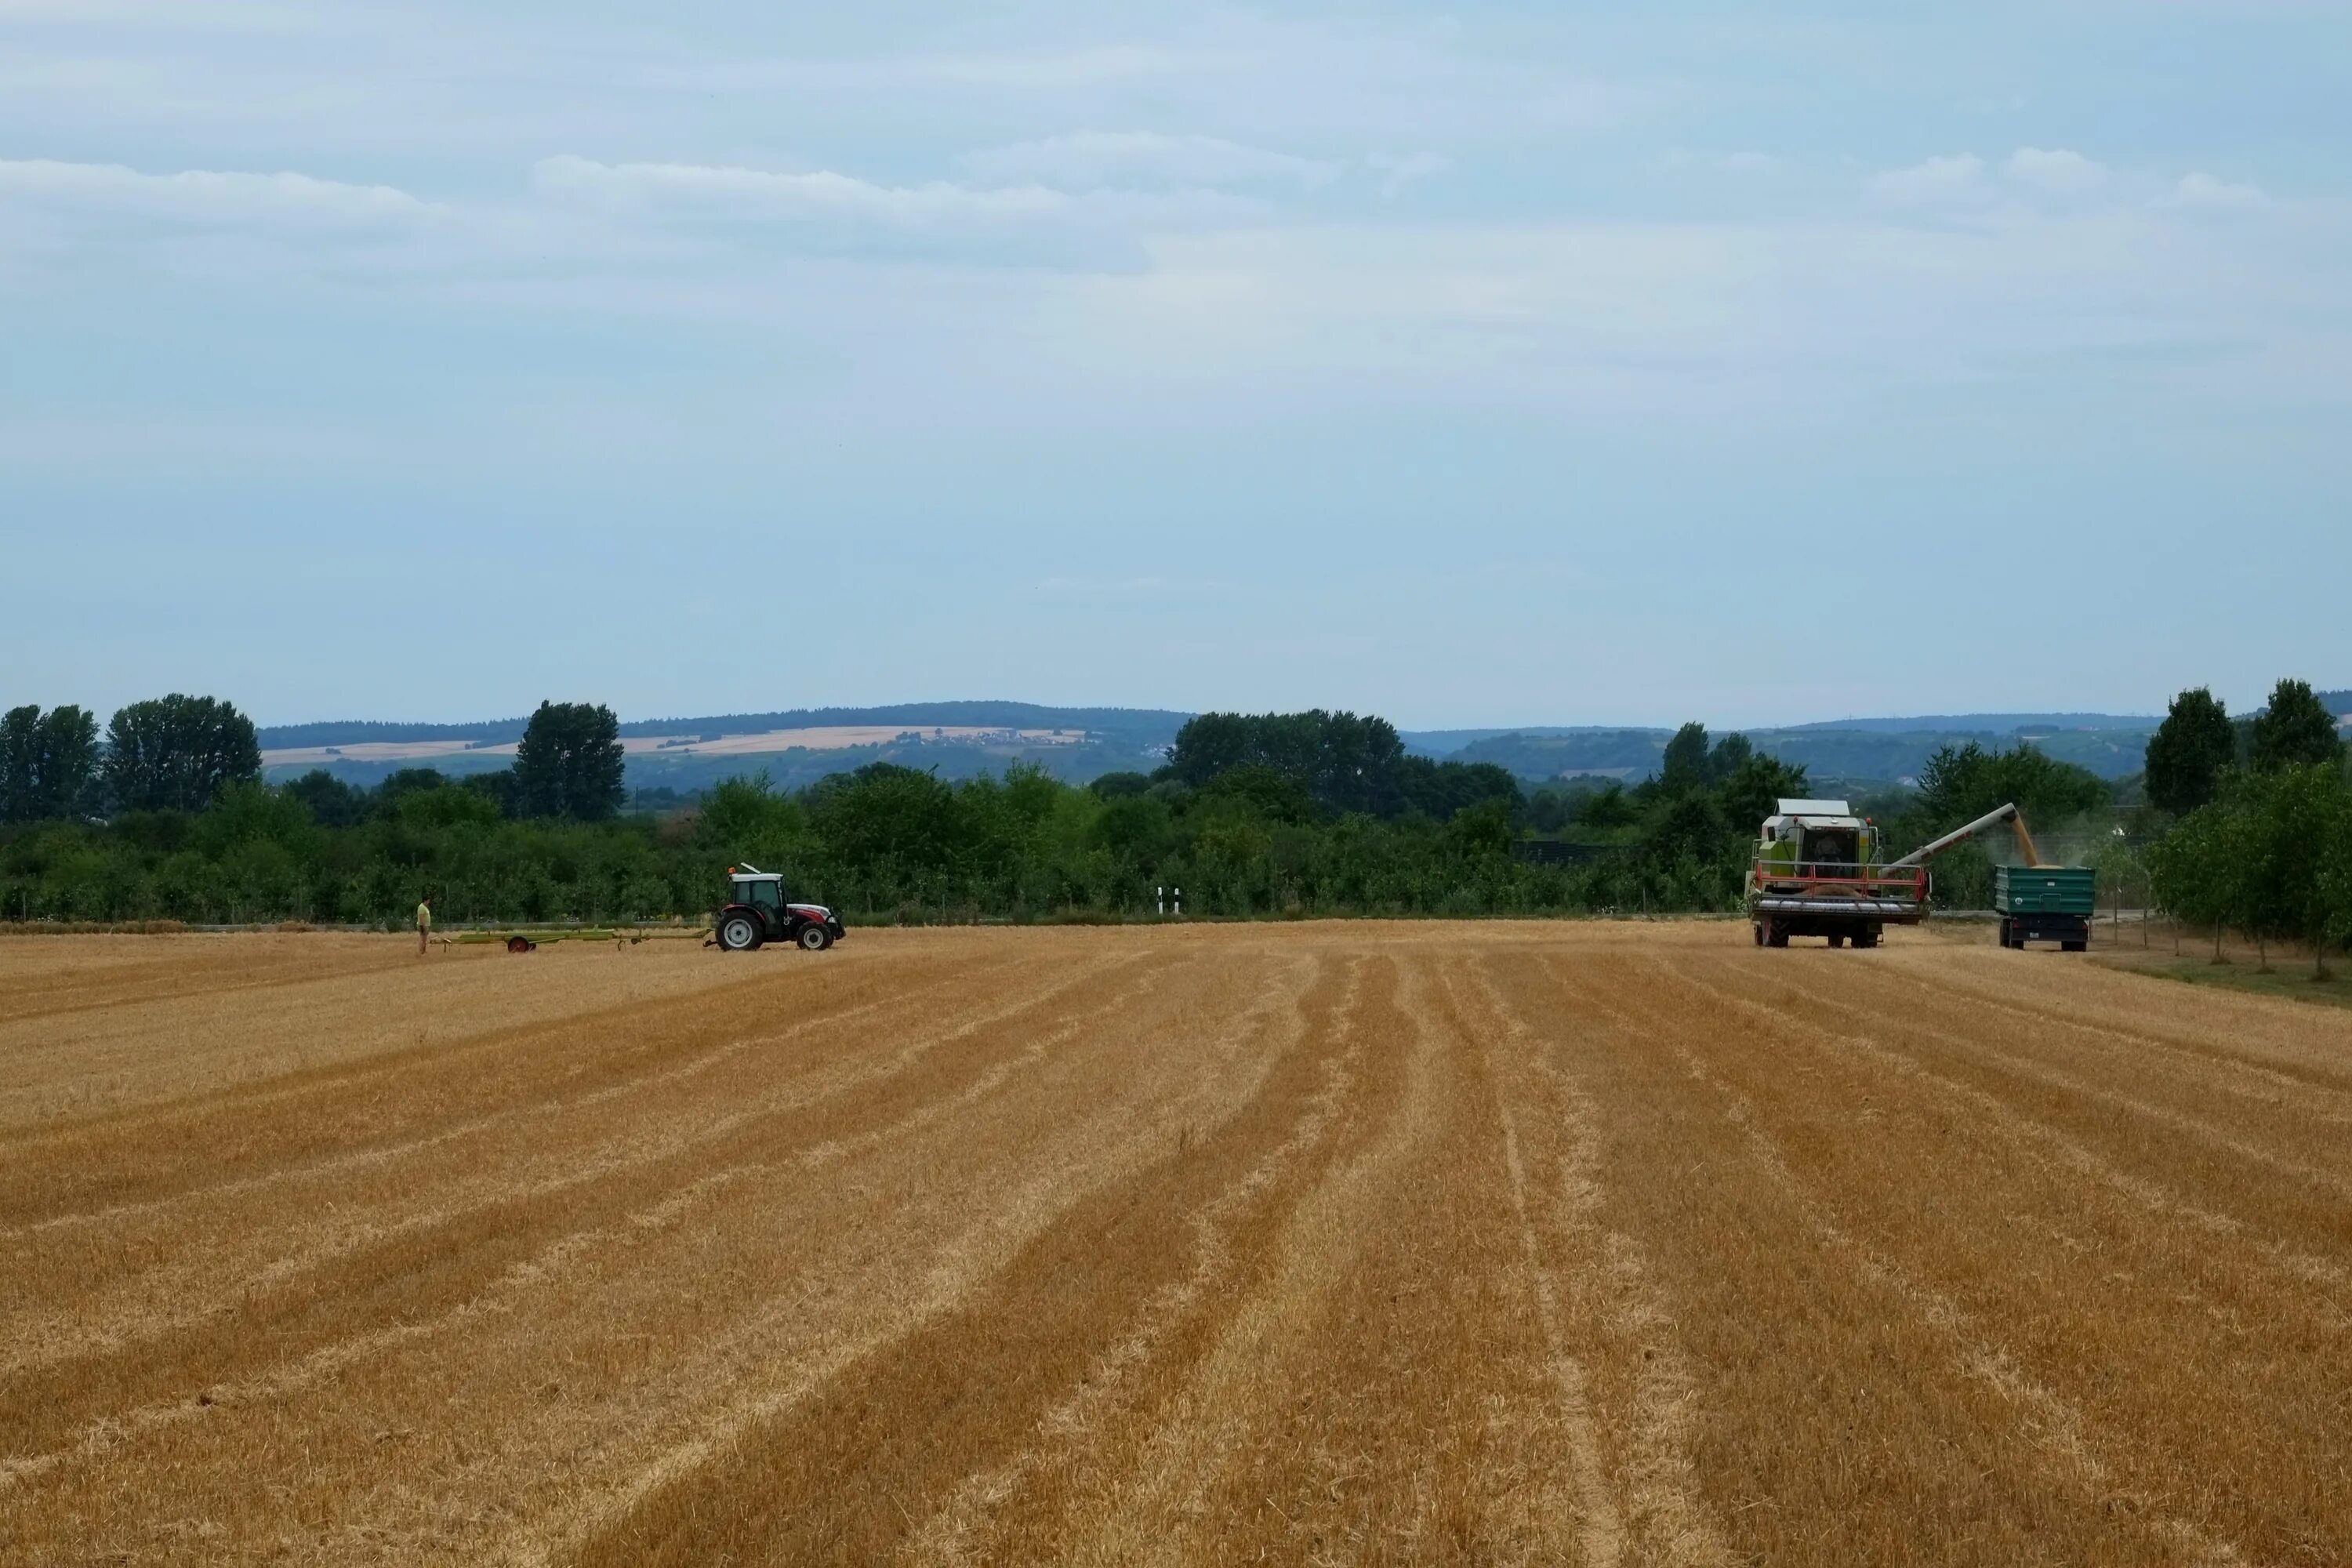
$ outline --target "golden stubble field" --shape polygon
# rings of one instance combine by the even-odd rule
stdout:
[[[0,945],[0,1556],[8,1563],[2328,1563],[2352,1562],[2352,1016],[1922,935],[1874,952],[1755,950],[1737,924],[1360,925],[860,933],[828,955],[560,945],[524,957],[331,935],[8,940]]]

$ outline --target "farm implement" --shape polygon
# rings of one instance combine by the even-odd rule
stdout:
[[[1917,924],[1929,912],[1929,859],[2004,824],[2010,828],[2026,862],[2023,868],[2000,867],[1996,890],[2003,947],[2021,947],[2028,940],[2055,940],[2073,952],[2087,946],[2093,873],[2087,869],[2044,867],[2017,806],[2007,804],[1897,859],[1881,862],[1881,830],[1842,800],[1783,799],[1761,828],[1748,888],[1747,906],[1758,946],[1786,947],[1792,936],[1823,936],[1831,947],[1874,948],[1886,926]]]

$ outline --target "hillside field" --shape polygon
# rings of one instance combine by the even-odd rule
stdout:
[[[563,943],[525,955],[351,935],[0,940],[0,1563],[2314,1563],[2352,1562],[2352,1014],[1994,948],[1985,929],[1895,935],[1879,952],[1757,951],[1739,923],[1364,923],[858,931],[828,954]]]

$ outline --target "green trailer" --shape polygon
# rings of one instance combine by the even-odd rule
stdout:
[[[2056,941],[2068,952],[2086,951],[2095,906],[2095,873],[2092,868],[2031,866],[1997,866],[1993,904],[2000,919],[2000,939],[2003,948],[2019,948],[2032,941]]]

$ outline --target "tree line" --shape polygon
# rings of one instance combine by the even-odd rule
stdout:
[[[835,904],[855,920],[1134,918],[1154,910],[1160,889],[1182,888],[1187,913],[1222,916],[1728,911],[1739,906],[1758,826],[1781,797],[1812,794],[1805,770],[1695,722],[1682,726],[1650,777],[1565,779],[1529,788],[1501,767],[1412,756],[1385,719],[1343,712],[1199,715],[1180,729],[1161,767],[1069,786],[1028,767],[961,782],[882,763],[793,791],[743,776],[663,811],[627,809],[618,725],[601,704],[541,703],[507,770],[453,777],[419,766],[363,790],[320,770],[278,786],[262,784],[250,724],[226,701],[176,696],[123,709],[103,734],[80,709],[15,709],[0,723],[0,910],[11,917],[102,921],[399,921],[429,891],[446,921],[697,918],[718,901],[725,865],[748,861],[786,873],[796,895]],[[2335,758],[2333,720],[2300,683],[2285,683],[2263,713],[2232,720],[2207,692],[2184,693],[2150,744],[2147,792],[2176,831],[2149,858],[2168,907],[2206,921],[2230,876],[2228,923],[2263,935],[2315,929],[2301,883],[2242,881],[2246,860],[2209,846],[2245,843],[2246,822],[2290,810],[2276,782]],[[1857,802],[1898,853],[2013,799],[2043,835],[2072,823],[2104,837],[2125,814],[2113,785],[2032,747],[1967,744],[1937,752],[1916,786]],[[1990,899],[1991,854],[1971,846],[1937,862],[1937,901],[1979,908]],[[2252,863],[2305,875],[2268,850]]]
[[[1130,918],[1155,909],[1160,889],[1181,889],[1188,914],[1559,914],[1594,909],[1727,907],[1738,895],[1742,847],[1776,791],[1802,790],[1803,779],[1731,736],[1712,744],[1696,725],[1679,738],[1664,777],[1632,787],[1547,787],[1530,795],[1503,768],[1411,756],[1387,721],[1348,713],[1203,714],[1181,728],[1162,768],[1068,786],[1028,767],[955,784],[902,765],[874,764],[798,791],[777,791],[758,776],[730,780],[678,810],[624,811],[620,750],[610,710],[587,704],[542,704],[509,770],[456,778],[419,766],[361,790],[320,770],[278,786],[262,784],[251,748],[215,742],[251,736],[229,704],[179,698],[165,711],[208,716],[176,731],[127,719],[108,731],[90,789],[68,806],[43,796],[0,828],[0,905],[10,916],[95,921],[398,921],[429,890],[446,921],[640,920],[703,914],[717,901],[725,865],[746,860],[788,873],[795,891],[868,920]],[[170,787],[133,792],[112,784],[114,736],[139,737],[134,765]],[[1528,853],[1538,841],[1573,851],[1550,858]]]
[[[2281,680],[2262,711],[2235,721],[2207,688],[2180,692],[2148,745],[2146,779],[2148,800],[2173,821],[2147,855],[2150,882],[2163,909],[2211,932],[2218,960],[2224,934],[2233,931],[2254,942],[2266,966],[2270,942],[2284,939],[2309,944],[2315,973],[2326,973],[2328,945],[2352,942],[2352,779],[2336,716],[2305,682]]]

